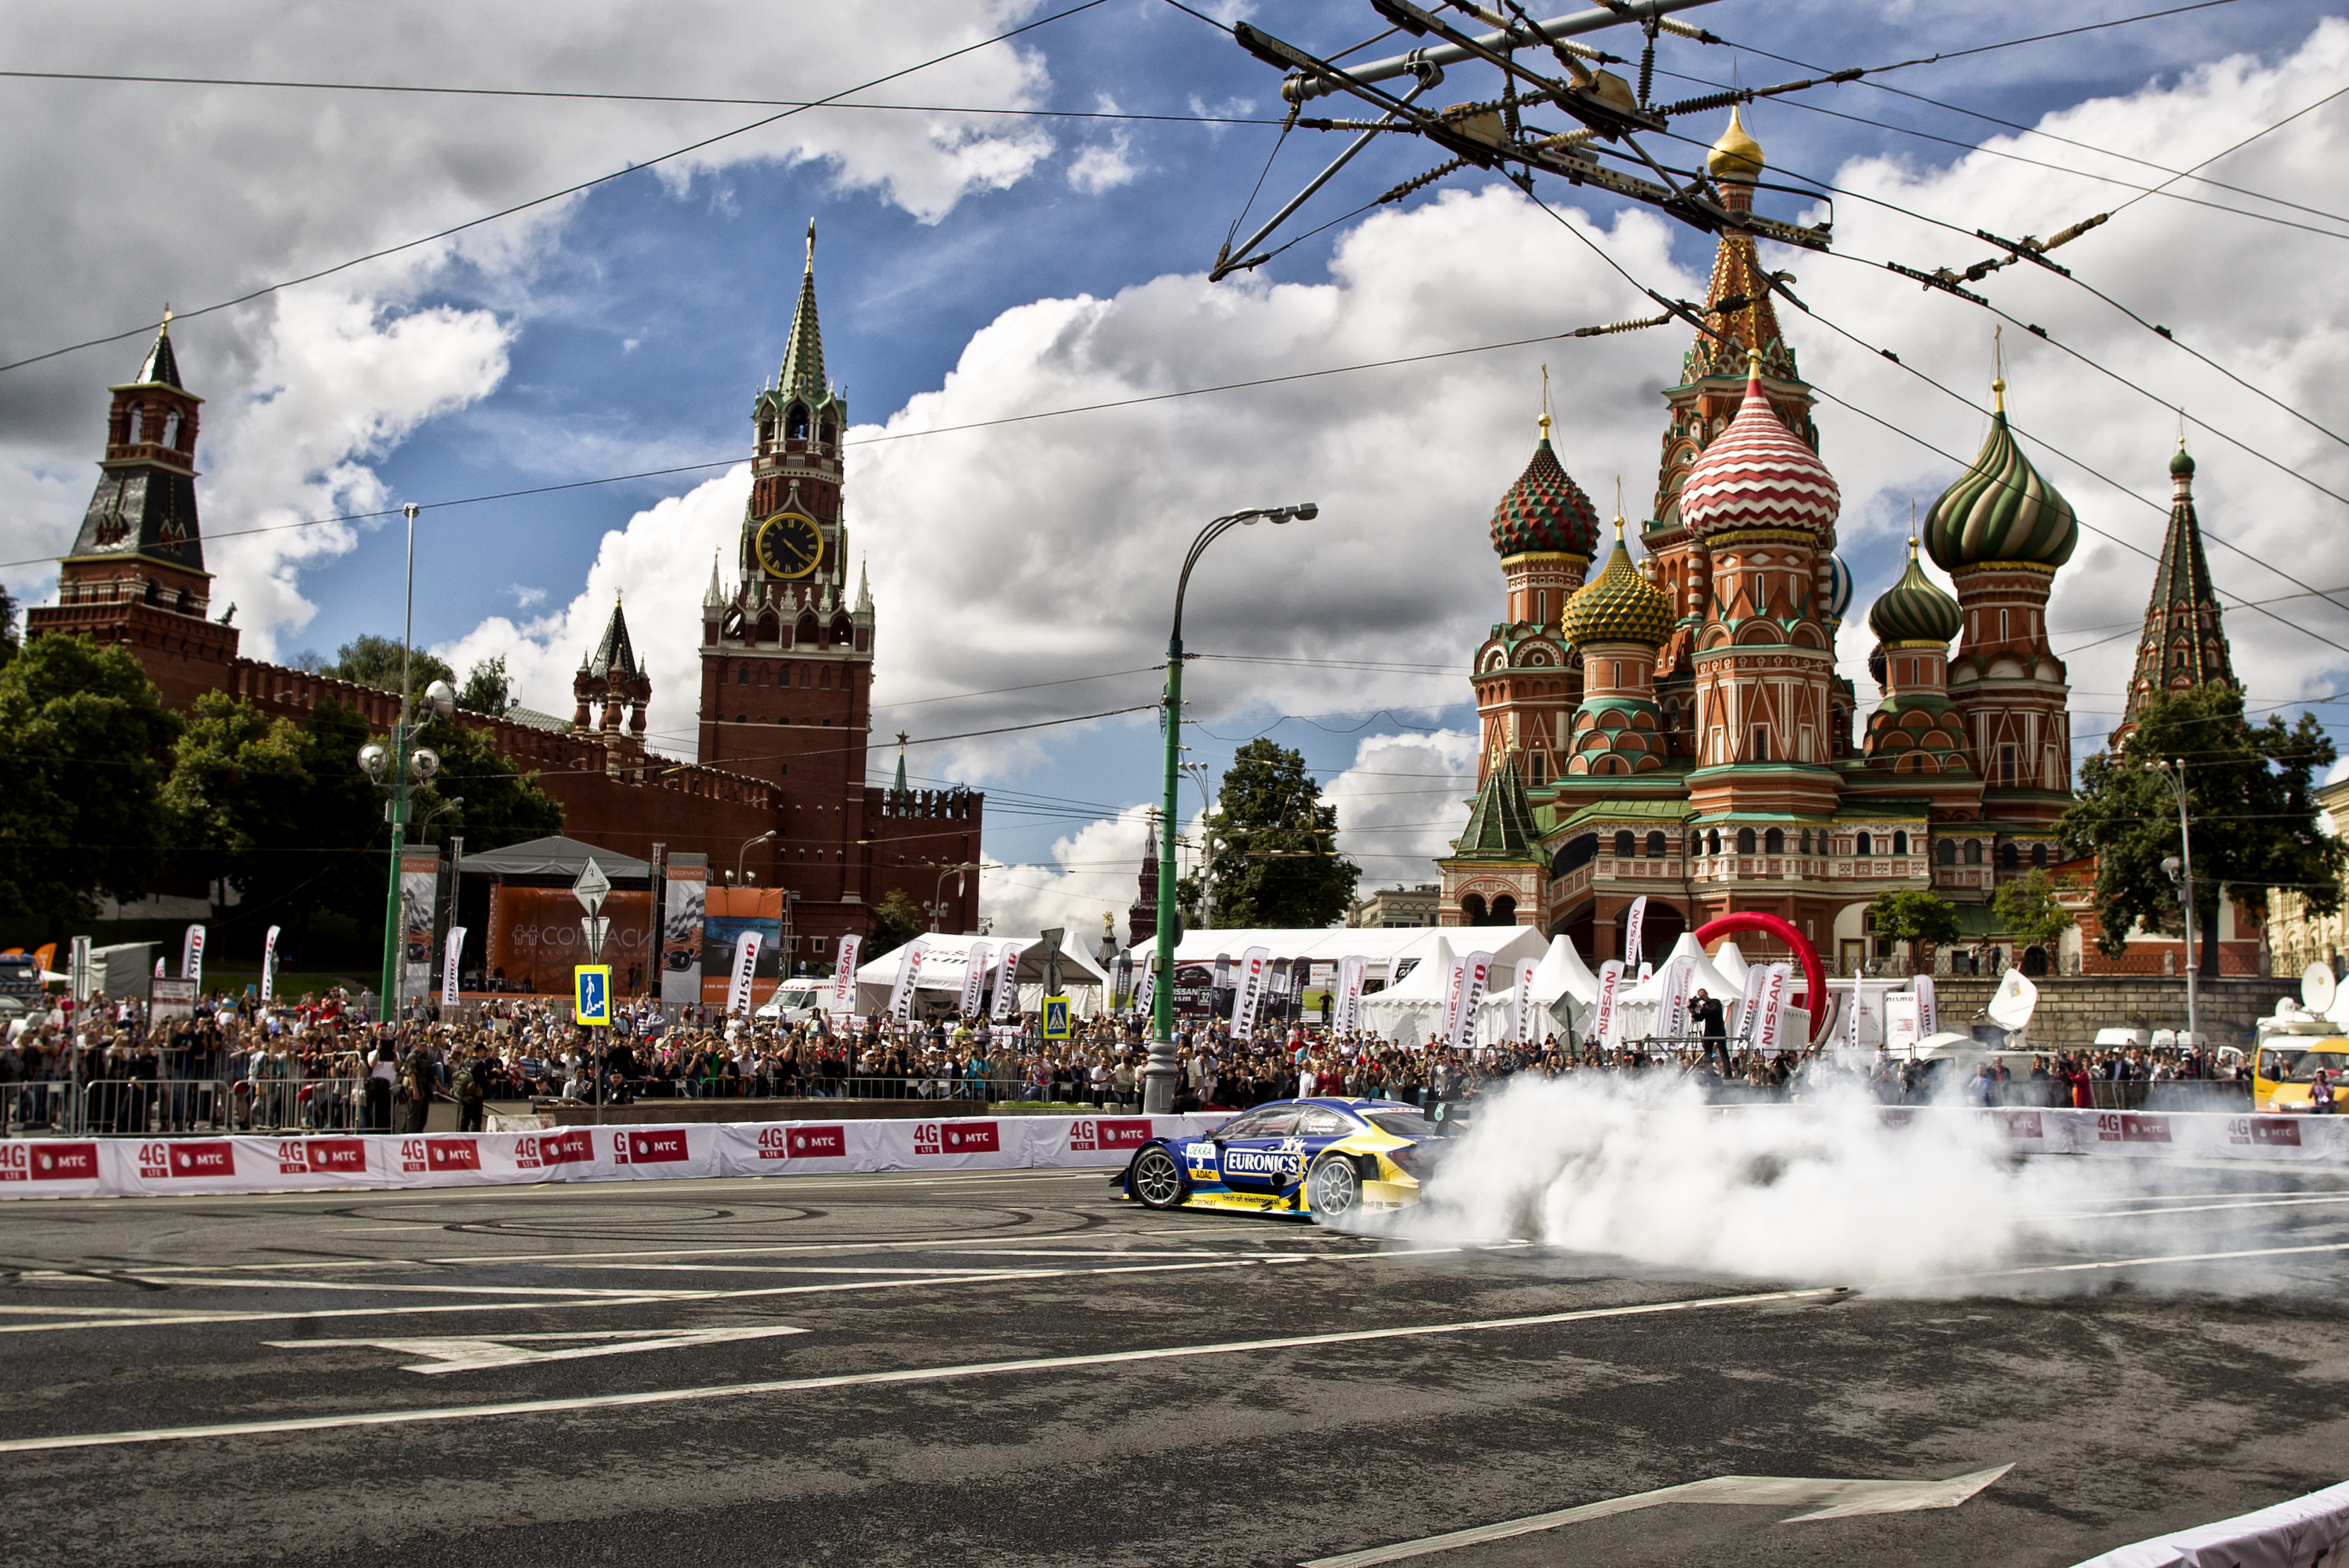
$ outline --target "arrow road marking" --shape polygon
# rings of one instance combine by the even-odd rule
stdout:
[[[1854,1480],[1739,1476],[1719,1477],[1432,1537],[1314,1560],[1300,1568],[1362,1568],[1667,1504],[1690,1503],[1810,1507],[1813,1511],[1793,1515],[1780,1523],[1806,1522],[1872,1514],[1957,1507],[2006,1473],[2011,1463],[1940,1480]]]
[[[400,1369],[428,1375],[627,1354],[810,1333],[799,1327],[766,1325],[682,1330],[636,1337],[636,1331],[589,1333],[524,1333],[485,1338],[438,1336],[367,1339],[316,1339],[264,1343],[273,1347],[293,1349],[325,1347],[374,1346],[398,1354],[416,1354],[430,1358]],[[555,1350],[535,1350],[522,1343],[567,1340],[605,1341]]]

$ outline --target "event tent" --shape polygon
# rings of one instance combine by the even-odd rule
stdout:
[[[1567,937],[1555,936],[1540,961],[1530,985],[1531,1002],[1540,1011],[1535,1024],[1535,1040],[1557,1033],[1555,1022],[1571,1016],[1578,1030],[1588,1008],[1595,1004],[1599,983]],[[1480,1014],[1477,1034],[1479,1044],[1496,1044],[1506,1039],[1510,1012],[1516,1002],[1516,986],[1488,995]],[[1563,1013],[1557,1010],[1561,1002],[1567,1004]]]
[[[616,886],[647,885],[651,868],[647,861],[559,835],[543,837],[467,856],[461,864],[464,874],[504,879],[551,878],[575,881],[591,857]]]
[[[1022,950],[1014,973],[1019,984],[1022,1012],[1039,1011],[1044,979],[1043,945],[1040,935],[986,937],[967,935],[926,934],[913,940],[925,945],[916,981],[916,992],[958,994],[963,989],[972,946],[984,943],[989,949],[989,968],[999,961],[1004,943],[1018,943]],[[1078,1013],[1086,1014],[1098,1011],[1109,981],[1096,962],[1080,951],[1064,946],[1059,958],[1063,978]],[[860,966],[856,972],[857,1010],[861,1015],[887,1005],[903,959],[901,950],[895,949]],[[1091,998],[1079,997],[1079,992],[1097,992]]]
[[[1507,963],[1521,956],[1538,957],[1543,950],[1541,934],[1533,927],[1456,928],[1338,928],[1319,929],[1238,929],[1186,931],[1175,947],[1177,964],[1209,964],[1220,954],[1237,959],[1251,947],[1264,947],[1272,960],[1291,961],[1301,959],[1330,964],[1352,955],[1368,961],[1368,980],[1382,983],[1401,961],[1424,959],[1440,940],[1447,940],[1453,953],[1481,948],[1494,952],[1496,963]]]

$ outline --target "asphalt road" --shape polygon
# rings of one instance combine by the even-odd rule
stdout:
[[[1115,1202],[1101,1175],[1073,1173],[782,1179],[400,1194],[23,1202],[0,1212],[0,1555],[9,1562],[441,1563],[1303,1563],[1728,1476],[1923,1482],[1966,1475],[1952,1506],[1783,1522],[1843,1493],[1727,1483],[1626,1511],[1393,1560],[1473,1568],[1541,1563],[2068,1564],[2117,1543],[2290,1498],[2349,1477],[2349,1360],[2340,1299],[2349,1182],[2276,1170],[2183,1172],[2159,1197],[2170,1261],[2105,1266],[2144,1252],[2124,1217],[2103,1245],[2028,1260],[2040,1272],[1942,1283],[1937,1299],[1836,1291],[1837,1281],[1690,1278],[1523,1245],[1459,1250],[1218,1215],[1157,1215]]]

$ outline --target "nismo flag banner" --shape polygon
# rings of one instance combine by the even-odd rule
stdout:
[[[1008,942],[1003,945],[998,962],[994,993],[990,1009],[990,1019],[995,1022],[1004,1022],[1015,1016],[1018,1011],[1018,992],[1017,972],[1022,949],[1019,943]]]
[[[826,1012],[835,1016],[853,1015],[855,1010],[855,974],[862,940],[859,935],[847,935],[838,939],[834,972],[831,984]]]
[[[970,945],[966,957],[964,982],[957,1004],[958,1012],[965,1017],[975,1017],[980,1010],[982,992],[992,951],[991,943],[975,942]]]
[[[1154,973],[1145,965],[1140,969],[1136,976],[1132,1009],[1134,1015],[1145,1019],[1151,1016],[1154,995]]]
[[[1525,958],[1516,961],[1508,1031],[1510,1041],[1520,1045],[1533,1044],[1534,1023],[1537,1010],[1533,1000],[1533,982],[1538,966],[1537,960]]]
[[[908,1018],[919,971],[926,943],[926,938],[917,937],[904,946],[887,1006],[888,1015],[902,1022]]]
[[[281,928],[273,924],[267,930],[265,936],[259,993],[260,1000],[265,1004],[274,999],[274,985],[276,970],[277,946]]]
[[[1464,1050],[1474,1044],[1477,1018],[1489,985],[1494,959],[1489,951],[1478,950],[1467,954],[1461,961],[1457,971],[1460,977],[1449,1043],[1454,1050]]]
[[[1755,965],[1748,968],[1740,999],[1735,1029],[1732,1032],[1734,1040],[1741,1048],[1751,1048],[1755,1041],[1763,992],[1766,980],[1767,965]]]
[[[761,942],[761,934],[754,930],[745,930],[739,938],[730,973],[726,1005],[728,1013],[747,1012],[750,1007],[751,989]]]
[[[1934,981],[1930,975],[1921,973],[1913,977],[1912,987],[1917,1005],[1917,1024],[1920,1041],[1927,1039],[1939,1032]]]
[[[450,928],[446,941],[443,967],[441,1004],[444,1010],[456,1008],[459,1004],[460,990],[460,965],[467,928],[460,926]]]
[[[1659,1011],[1654,1030],[1655,1037],[1676,1041],[1689,1033],[1689,1004],[1693,975],[1693,954],[1682,952],[1667,961],[1661,980]]]
[[[1230,1033],[1234,1040],[1245,1040],[1251,1035],[1269,959],[1269,950],[1263,947],[1251,947],[1243,953],[1232,1009]]]
[[[1339,1033],[1358,1033],[1362,1024],[1361,1003],[1368,966],[1367,957],[1353,954],[1340,960],[1332,1016],[1332,1027]]]
[[[181,968],[181,978],[195,983],[201,995],[206,930],[203,925],[191,925],[186,928],[183,939],[183,951]]]

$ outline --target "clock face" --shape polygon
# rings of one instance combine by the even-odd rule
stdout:
[[[822,558],[823,542],[821,528],[812,519],[802,514],[782,511],[768,518],[760,528],[755,544],[756,556],[763,571],[771,577],[787,580],[805,577],[815,571]]]

